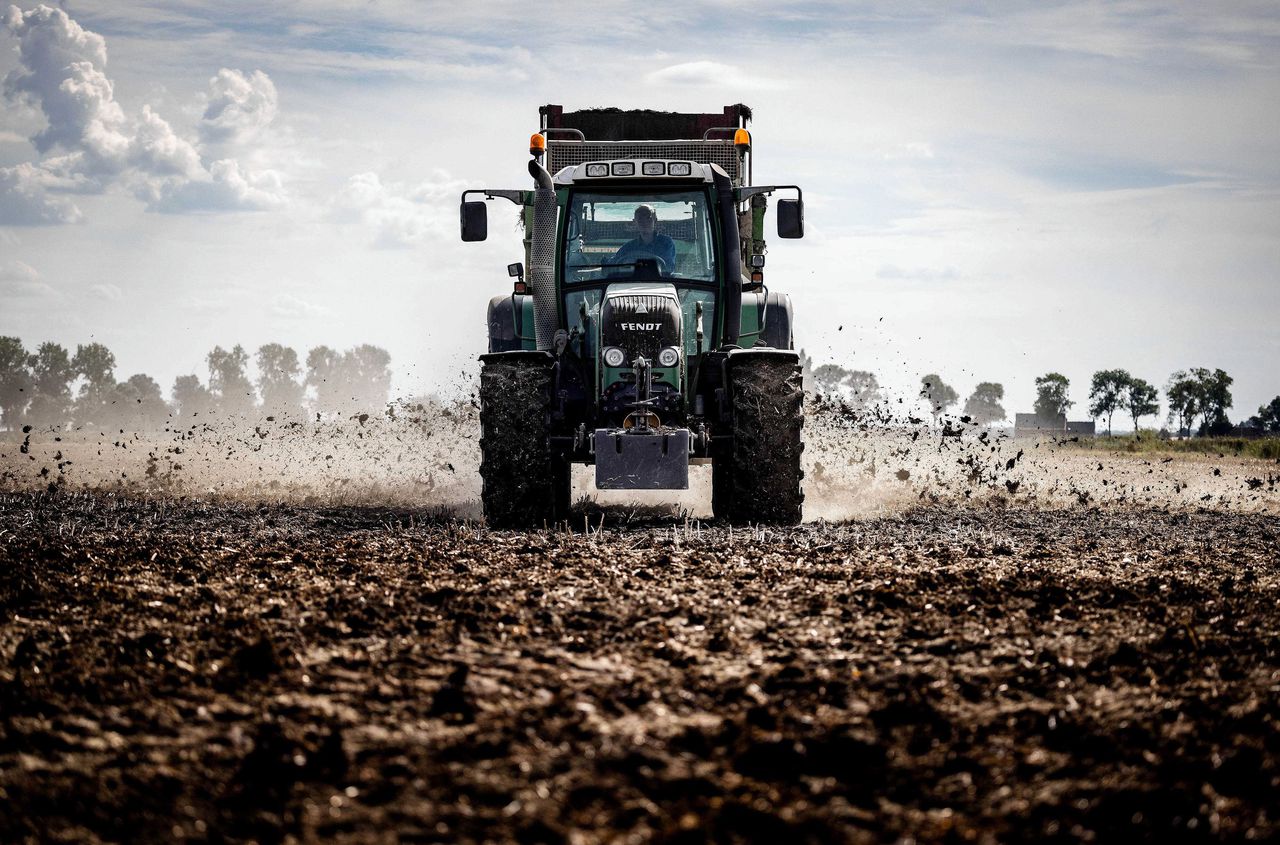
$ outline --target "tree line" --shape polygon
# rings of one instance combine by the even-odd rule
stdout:
[[[861,370],[849,370],[835,364],[827,363],[811,369],[811,377],[819,392],[831,396],[837,396],[855,408],[867,408],[887,400],[874,373]],[[1000,383],[982,381],[965,400],[961,413],[977,424],[985,425],[1004,419],[1007,415],[1003,406],[1004,388]],[[959,394],[936,374],[923,376],[920,396],[927,401],[936,426],[944,414],[959,401]]]
[[[250,354],[239,344],[227,349],[217,345],[206,357],[207,382],[195,374],[177,376],[167,401],[158,382],[142,372],[118,382],[115,355],[102,343],[79,344],[73,354],[60,344],[45,341],[31,353],[17,337],[0,337],[0,423],[12,430],[24,425],[89,427],[94,426],[142,430],[158,428],[170,417],[193,418],[215,414],[249,414],[257,412],[285,416],[305,413],[377,408],[389,401],[391,376],[389,352],[367,343],[342,352],[323,345],[310,350],[303,365],[294,349],[277,343],[263,344],[256,353],[257,378],[249,379]]]
[[[1181,433],[1214,436],[1229,434],[1235,429],[1226,412],[1234,405],[1231,393],[1232,377],[1222,370],[1200,367],[1173,372],[1163,389],[1168,406],[1168,420]],[[1160,414],[1160,391],[1153,385],[1121,368],[1094,372],[1090,386],[1088,413],[1092,419],[1105,420],[1108,434],[1117,411],[1129,415],[1136,431],[1142,418]],[[847,369],[831,363],[810,368],[810,374],[819,393],[839,397],[856,408],[866,408],[886,400],[874,372]],[[1070,380],[1059,372],[1049,372],[1035,380],[1037,394],[1033,411],[1044,420],[1064,419],[1068,410],[1076,403],[1068,398]],[[965,400],[960,413],[982,426],[1006,419],[1003,384],[982,381]],[[937,426],[942,416],[958,404],[961,396],[936,373],[922,376],[919,397],[926,401]],[[1280,395],[1244,422],[1245,427],[1280,434]]]
[[[1182,435],[1220,436],[1232,433],[1235,429],[1226,412],[1234,405],[1230,388],[1235,380],[1221,368],[1197,367],[1172,373],[1166,383],[1164,391],[1168,409],[1167,420]],[[1129,414],[1136,432],[1142,417],[1159,415],[1159,391],[1155,386],[1123,369],[1109,369],[1095,372],[1090,383],[1088,413],[1095,419],[1105,419],[1107,434],[1111,432],[1114,414],[1119,411]],[[1066,399],[1069,381],[1059,373],[1049,373],[1037,380],[1036,414],[1051,417],[1061,415],[1074,403]],[[1259,408],[1258,413],[1244,420],[1243,427],[1280,434],[1280,395]]]

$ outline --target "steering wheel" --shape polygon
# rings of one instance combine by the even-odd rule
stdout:
[[[670,274],[670,267],[665,259],[654,254],[648,254],[634,258],[634,262],[629,262],[634,265],[634,272],[638,275],[641,270],[641,262],[647,263],[652,262],[654,267],[660,276],[666,276]]]
[[[653,261],[660,275],[669,275],[672,268],[664,258],[655,254],[650,253],[638,256],[629,261],[625,261],[614,264],[612,260],[615,256],[611,257],[611,260],[605,264],[606,268],[613,266],[624,268],[629,266],[638,269],[637,265],[642,261]]]

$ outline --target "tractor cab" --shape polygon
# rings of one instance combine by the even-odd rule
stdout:
[[[638,393],[633,369],[641,357],[652,367],[651,401],[647,418],[660,420],[682,414],[691,398],[689,374],[697,370],[701,354],[716,342],[715,322],[722,250],[718,241],[710,174],[697,163],[643,160],[580,165],[557,173],[555,182],[567,188],[559,260],[564,311],[570,334],[568,350],[592,369],[591,382],[599,398],[600,417],[625,426]],[[595,171],[610,174],[599,177],[586,175]],[[680,175],[673,180],[668,174],[673,169]]]

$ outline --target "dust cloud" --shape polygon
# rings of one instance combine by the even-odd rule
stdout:
[[[10,433],[0,443],[0,489],[58,489],[312,505],[375,505],[413,508],[465,518],[479,518],[479,420],[475,398],[454,400],[401,401],[370,410],[317,416],[215,415],[175,420],[162,432],[33,430]],[[821,398],[810,398],[805,411],[805,520],[834,522],[888,516],[922,504],[969,502],[998,506],[1071,507],[1127,504],[1280,512],[1280,464],[1222,455],[1126,454],[1096,449],[1078,441],[1022,440],[948,416],[935,426],[909,415],[893,415],[888,404],[862,409]],[[700,520],[710,518],[710,466],[691,467],[689,491],[640,493],[595,491],[591,467],[577,466],[574,475],[574,498],[580,512],[596,515],[645,513]]]

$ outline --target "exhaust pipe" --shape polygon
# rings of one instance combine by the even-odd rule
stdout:
[[[720,214],[724,239],[724,272],[726,281],[724,301],[724,320],[721,347],[736,346],[740,338],[742,291],[740,237],[736,204],[731,180],[718,172],[713,172],[713,179],[719,198]]]
[[[556,252],[557,201],[552,178],[537,160],[530,160],[529,171],[535,182],[533,230],[531,240],[529,273],[532,289],[536,346],[538,350],[553,351],[555,333],[561,328],[554,281]]]

